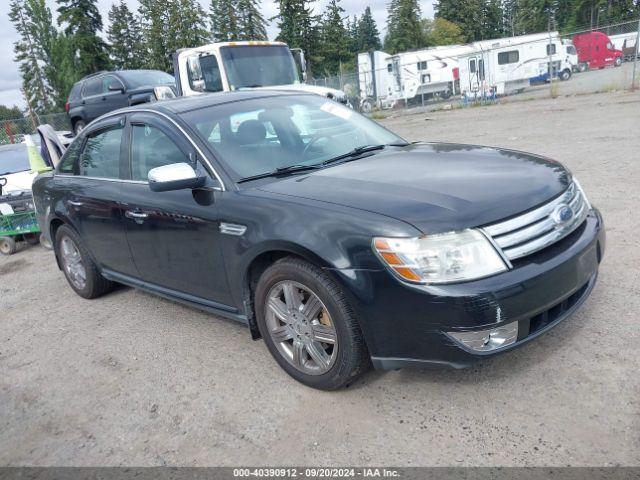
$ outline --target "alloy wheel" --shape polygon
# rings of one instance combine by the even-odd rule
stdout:
[[[294,281],[282,281],[275,284],[269,291],[265,308],[265,318],[268,331],[280,355],[290,364],[298,370],[308,375],[320,375],[329,371],[335,362],[338,350],[338,339],[334,324],[325,306],[317,295],[307,287]]]
[[[64,236],[61,241],[60,248],[61,258],[64,269],[70,281],[78,290],[82,290],[85,288],[87,279],[86,269],[79,250],[76,244],[71,238]]]

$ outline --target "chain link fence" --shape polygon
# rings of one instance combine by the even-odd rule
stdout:
[[[365,113],[384,115],[388,111],[422,108],[432,109],[457,108],[511,101],[634,89],[640,87],[640,66],[638,58],[639,18],[627,21],[595,27],[589,26],[564,33],[553,31],[530,35],[475,42],[468,45],[443,46],[391,55],[384,52],[371,52],[358,55],[357,70],[323,78],[309,79],[310,84],[343,90],[353,107]]]
[[[0,121],[0,145],[15,143],[21,143],[26,135],[30,135],[36,133],[36,127],[45,124],[50,124],[56,131],[71,131],[71,126],[67,113],[54,113],[52,114],[38,115],[35,119],[25,117],[16,119]]]

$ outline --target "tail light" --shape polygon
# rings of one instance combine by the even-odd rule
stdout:
[[[459,68],[457,67],[453,68],[452,71],[454,80],[458,80],[459,78]]]
[[[70,108],[70,104],[68,100],[65,104],[65,110],[68,114]]]

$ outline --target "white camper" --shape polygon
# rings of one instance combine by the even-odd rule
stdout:
[[[556,31],[550,34],[545,33],[474,42],[474,51],[459,57],[460,87],[464,96],[473,98],[514,93],[522,90],[530,85],[532,81],[542,81],[549,80],[549,61],[552,65],[552,75],[565,80],[571,77],[571,66],[567,61],[565,49]]]
[[[366,113],[371,111],[375,108],[391,108],[394,104],[399,90],[399,86],[393,73],[394,70],[392,57],[384,51],[372,51],[358,54],[357,59],[359,89],[360,93],[360,106],[362,111]]]

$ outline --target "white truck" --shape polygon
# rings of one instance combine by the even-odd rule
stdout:
[[[174,54],[173,63],[178,96],[191,96],[212,92],[231,91],[249,88],[259,88],[297,90],[325,96],[347,105],[348,99],[344,92],[335,89],[307,84],[303,81],[306,77],[306,64],[303,52],[299,49],[290,49],[287,44],[281,42],[259,41],[239,41],[237,42],[221,42],[204,45],[199,47],[183,49]]]

